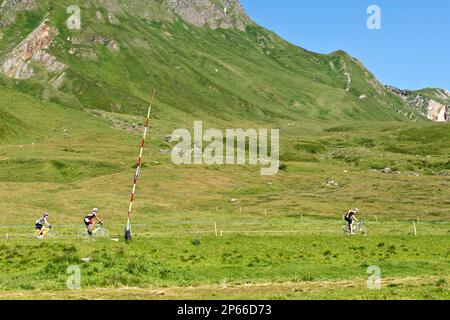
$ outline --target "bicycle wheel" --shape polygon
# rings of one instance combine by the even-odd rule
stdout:
[[[81,228],[78,232],[78,237],[81,238],[88,238],[89,236],[89,235],[84,227],[82,230]]]
[[[348,233],[350,233],[350,231],[348,227],[349,226],[343,226],[342,229],[342,231],[344,235]]]
[[[58,236],[58,232],[53,230],[53,229],[49,231],[45,236],[46,237],[56,237]]]
[[[105,238],[109,237],[109,233],[107,229],[103,228],[100,229],[96,231],[98,232],[95,232],[94,236],[97,238]]]
[[[364,227],[360,227],[360,230],[359,230],[363,236],[366,236],[367,234],[367,229]]]
[[[27,233],[27,237],[31,239],[37,238],[38,231],[37,229],[33,229],[31,230]]]

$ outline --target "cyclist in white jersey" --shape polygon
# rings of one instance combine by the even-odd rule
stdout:
[[[35,226],[39,231],[37,238],[42,238],[43,236],[44,226],[51,228],[52,226],[48,221],[49,214],[47,213],[44,214],[44,215],[35,222]]]

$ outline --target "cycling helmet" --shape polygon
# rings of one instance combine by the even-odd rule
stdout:
[[[359,212],[360,212],[358,208],[355,208],[354,211],[359,214]]]
[[[91,211],[96,212],[100,211],[99,210],[98,208],[95,208]]]
[[[48,217],[50,215],[48,213],[44,213],[44,217]]]

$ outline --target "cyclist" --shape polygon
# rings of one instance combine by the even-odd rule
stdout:
[[[48,221],[49,214],[48,213],[44,213],[44,215],[35,222],[35,226],[39,231],[38,235],[37,233],[37,238],[40,239],[43,237],[44,227],[45,226],[47,226],[49,228],[53,227],[52,226]]]
[[[94,208],[91,213],[84,218],[84,222],[86,226],[87,231],[90,237],[91,235],[92,237],[92,231],[91,231],[94,226],[96,222],[102,224],[103,222],[98,216],[99,209],[98,208]]]
[[[350,209],[347,213],[344,218],[348,223],[349,226],[349,230],[352,235],[355,234],[353,228],[353,222],[356,221],[358,222],[359,221],[356,217],[360,212],[358,208],[354,208],[356,209]]]

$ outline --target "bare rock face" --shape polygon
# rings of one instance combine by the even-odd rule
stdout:
[[[235,28],[241,31],[245,30],[245,26],[250,22],[238,0],[220,0],[216,2],[212,2],[211,0],[167,0],[170,9],[184,20],[187,22],[199,27],[207,25],[213,30],[218,28],[227,29]]]
[[[438,122],[446,122],[450,121],[450,106],[445,105],[440,103],[433,100],[429,100],[428,105],[427,109],[428,109],[427,117],[432,120]]]
[[[409,91],[396,88],[392,86],[386,86],[386,88],[409,104],[411,107],[425,116],[429,119],[436,122],[450,122],[450,106],[434,100],[424,95]],[[446,94],[446,90],[442,90],[442,94]]]
[[[20,43],[9,55],[3,63],[1,69],[8,77],[19,79],[29,79],[33,74],[33,70],[31,64],[36,62],[41,64],[50,72],[62,71],[67,67],[46,51],[49,47],[52,41],[52,36],[56,35],[57,31],[48,24],[48,21],[45,21],[39,26]]]

